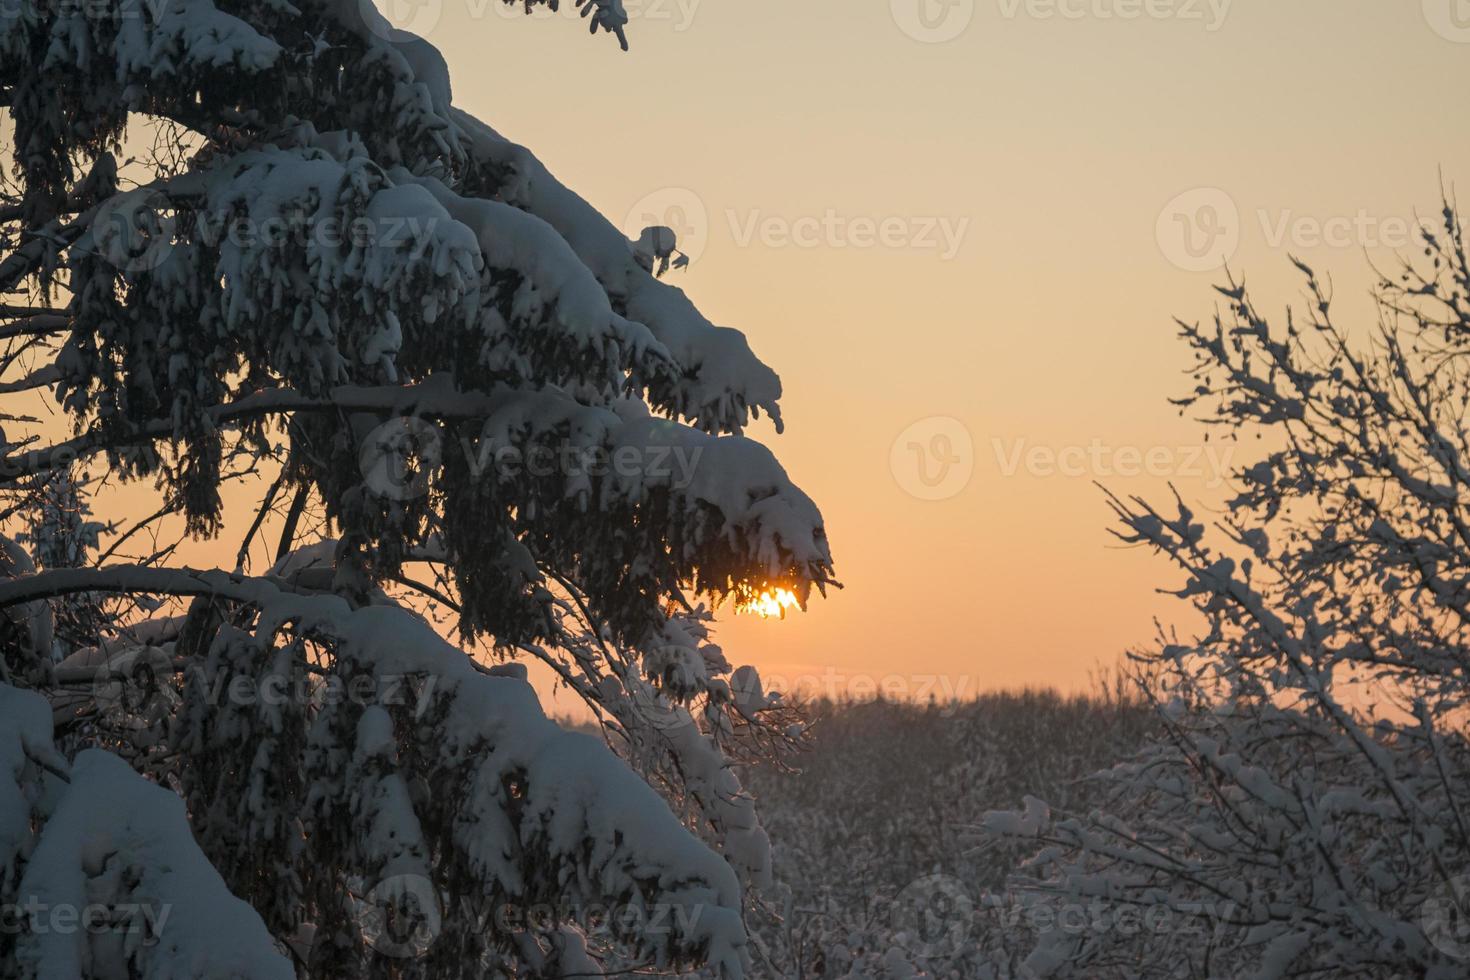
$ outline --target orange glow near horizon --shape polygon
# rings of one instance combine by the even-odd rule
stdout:
[[[433,43],[448,61],[456,103],[529,150],[632,240],[651,225],[674,229],[689,265],[664,275],[714,323],[742,330],[752,350],[781,377],[783,435],[766,418],[747,427],[822,511],[838,577],[846,585],[791,616],[796,599],[772,581],[753,602],[720,603],[715,638],[732,664],[750,664],[771,677],[814,678],[834,693],[880,685],[967,693],[1031,685],[1086,690],[1093,670],[1154,637],[1154,619],[1187,635],[1196,625],[1187,605],[1155,590],[1179,586],[1178,574],[1146,549],[1118,548],[1099,487],[1167,504],[1175,487],[1197,514],[1215,515],[1234,491],[1224,471],[1255,462],[1256,442],[1213,438],[1168,402],[1187,393],[1190,356],[1173,319],[1209,320],[1219,298],[1193,250],[1238,239],[1231,260],[1277,328],[1301,291],[1293,254],[1334,279],[1336,316],[1366,338],[1377,320],[1367,293],[1379,269],[1395,268],[1396,226],[1437,211],[1439,188],[1470,188],[1470,137],[1453,95],[1470,77],[1470,32],[1438,30],[1418,3],[1165,3],[1131,19],[1111,0],[1070,5],[1087,16],[1032,16],[1032,3],[707,3],[690,0],[636,4],[626,53],[607,35],[590,36],[572,4],[528,16],[501,3],[369,3]],[[232,526],[217,540],[183,542],[177,562],[227,569],[272,475],[258,473],[225,493]],[[97,513],[108,518],[152,513],[158,495],[147,479],[126,486]],[[918,8],[971,20],[948,41],[914,27]],[[269,523],[252,543],[250,571],[271,567],[275,536]],[[536,682],[555,710],[573,709],[550,674]],[[57,407],[41,396],[10,408],[49,419]]]

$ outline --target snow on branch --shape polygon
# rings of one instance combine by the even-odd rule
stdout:
[[[742,332],[711,324],[679,288],[660,281],[641,265],[623,234],[583,199],[557,181],[527,149],[507,141],[486,124],[458,109],[452,116],[461,129],[475,158],[509,172],[501,194],[510,202],[540,217],[557,230],[602,284],[615,306],[631,319],[644,324],[682,367],[685,376],[670,390],[653,392],[655,400],[709,430],[740,431],[747,417],[765,411],[781,429],[779,406],[781,387],[778,376],[754,356]]]
[[[34,977],[102,977],[123,969],[132,975],[195,980],[290,980],[295,974],[256,912],[231,894],[193,840],[183,802],[175,793],[142,779],[119,758],[100,750],[84,751],[70,765],[52,746],[51,707],[38,695],[0,684],[0,900],[9,911],[5,941],[0,941],[0,971]]]
[[[168,543],[135,566],[87,567],[92,548],[46,547],[42,570],[12,554],[0,579],[5,681],[47,690],[67,767],[0,742],[0,844],[19,832],[5,767],[36,789],[59,775],[123,801],[118,824],[159,894],[184,895],[176,875],[209,877],[139,829],[149,793],[177,789],[204,858],[306,975],[464,977],[709,967],[735,979],[747,969],[743,886],[770,882],[770,844],[731,764],[800,738],[792,712],[710,642],[698,593],[739,600],[776,586],[806,598],[833,581],[822,515],[766,448],[740,435],[763,412],[779,423],[780,382],[737,331],[716,326],[650,272],[630,241],[521,149],[454,107],[446,63],[429,42],[393,29],[359,0],[125,0],[130,16],[92,18],[63,4],[25,4],[0,14],[0,83],[14,127],[18,185],[0,210],[10,251],[0,258],[0,288],[35,305],[1,310],[0,338],[50,356],[0,388],[0,395],[54,388],[74,433],[40,449],[42,432],[9,433],[0,457],[0,490],[20,499],[53,474],[90,484],[153,477],[164,509],[119,533],[103,556],[177,512],[187,535],[216,538],[226,527],[224,486],[243,473],[273,479],[237,552],[243,569],[272,514],[284,517],[274,568],[265,578],[173,567]],[[403,586],[456,613],[462,636],[542,659],[608,720],[627,758],[547,720],[519,664],[479,665],[385,592]],[[669,928],[622,920],[595,937],[573,916],[511,926],[506,908],[568,903],[658,912]],[[89,838],[108,814],[62,799],[52,847],[94,877]],[[364,681],[376,692],[408,680],[419,702],[318,702],[320,691]],[[86,953],[26,939],[26,962],[91,977]],[[24,847],[7,845],[5,888],[24,879],[63,895]],[[162,124],[152,159],[118,162],[131,120]],[[621,0],[581,0],[588,25],[626,42]],[[283,703],[228,698],[217,684],[311,692]],[[387,919],[434,934],[402,964]],[[183,977],[183,945],[134,972]],[[231,905],[216,889],[199,900],[200,923]],[[157,617],[157,596],[191,599],[183,616]],[[46,609],[106,604],[108,614],[46,617]],[[101,478],[72,465],[102,453],[111,467]],[[126,765],[156,781],[148,792],[124,784]],[[280,965],[239,952],[254,977]],[[432,552],[431,582],[407,567]],[[69,526],[83,534],[84,488]],[[159,833],[187,840],[165,813]],[[254,948],[254,923],[232,937]],[[146,702],[146,718],[115,687]]]

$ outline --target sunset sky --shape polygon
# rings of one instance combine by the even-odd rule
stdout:
[[[1164,402],[1182,391],[1188,358],[1170,320],[1211,315],[1215,269],[1224,250],[1270,311],[1301,297],[1288,251],[1333,273],[1341,313],[1371,325],[1369,259],[1391,259],[1415,215],[1433,215],[1440,186],[1470,177],[1460,96],[1470,76],[1470,11],[1455,0],[1152,1],[1108,0],[803,0],[797,4],[723,0],[628,0],[630,52],[605,35],[590,39],[574,8],[527,18],[490,0],[376,1],[395,23],[426,34],[449,60],[457,102],[534,151],[561,179],[634,235],[648,223],[673,226],[694,261],[674,278],[714,321],[740,328],[785,382],[786,434],[756,428],[824,511],[845,589],[780,622],[728,616],[721,637],[732,660],[823,686],[871,678],[945,693],[1023,684],[1083,685],[1087,669],[1150,637],[1152,616],[1178,614],[1177,603],[1152,591],[1173,578],[1155,557],[1110,547],[1108,512],[1094,479],[1121,493],[1164,494],[1166,477],[1206,509],[1226,491],[1217,476],[1232,447],[1212,443]]]
[[[1275,312],[1302,295],[1288,252],[1332,273],[1341,318],[1372,326],[1370,261],[1391,262],[1416,215],[1433,216],[1440,188],[1470,179],[1470,147],[1460,99],[1470,75],[1470,5],[1461,0],[1054,0],[800,0],[628,0],[630,52],[605,35],[591,38],[574,8],[528,17],[493,0],[365,0],[439,47],[449,62],[457,103],[534,151],[557,176],[635,237],[648,224],[672,226],[692,263],[670,275],[715,322],[739,328],[784,381],[785,434],[754,428],[823,510],[844,589],[781,621],[725,614],[720,638],[730,659],[809,692],[886,687],[918,698],[1029,684],[1083,687],[1091,668],[1150,638],[1154,616],[1179,618],[1180,604],[1153,591],[1176,580],[1156,557],[1110,546],[1109,513],[1094,479],[1117,493],[1164,497],[1170,478],[1198,511],[1221,499],[1232,445],[1210,442],[1165,401],[1184,392],[1189,358],[1170,319],[1210,317],[1221,258],[1246,276],[1262,308]]]

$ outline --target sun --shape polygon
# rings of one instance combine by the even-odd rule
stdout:
[[[752,598],[737,606],[737,612],[759,615],[761,618],[784,617],[788,609],[799,607],[799,599],[790,591],[783,588],[765,589]]]

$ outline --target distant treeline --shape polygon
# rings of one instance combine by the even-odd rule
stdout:
[[[787,963],[785,975],[826,976],[864,975],[862,962],[889,954],[897,941],[892,902],[914,883],[941,874],[978,905],[986,892],[1003,890],[1007,877],[1029,848],[979,834],[976,828],[985,812],[1022,806],[1026,796],[1040,797],[1058,808],[1084,808],[1095,789],[1089,776],[1132,754],[1155,728],[1155,715],[1133,683],[1115,672],[1099,672],[1086,692],[1066,694],[1048,688],[990,692],[965,701],[918,703],[880,698],[812,701],[803,706],[810,723],[810,750],[794,759],[794,772],[761,767],[742,773],[774,843],[781,920],[759,927],[764,941]],[[931,975],[971,976],[975,960],[961,954],[950,967],[927,961]]]

